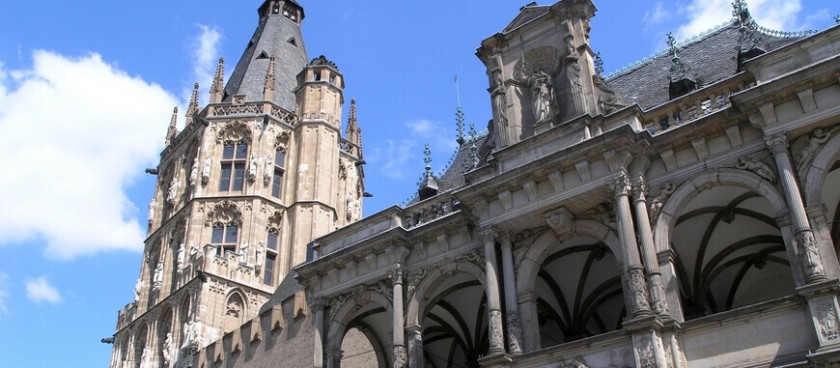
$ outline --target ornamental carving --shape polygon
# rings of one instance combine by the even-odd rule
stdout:
[[[217,126],[216,138],[216,142],[220,144],[226,141],[240,142],[239,141],[251,142],[251,128],[243,122],[239,121],[235,121],[225,124],[221,124]]]
[[[642,337],[637,339],[636,344],[637,345],[636,350],[639,362],[639,368],[655,368],[656,364],[653,346],[650,337]]]
[[[406,347],[399,345],[396,346],[394,346],[394,353],[393,351],[394,356],[393,367],[396,368],[403,368],[407,366],[408,359]]]
[[[611,188],[614,192],[616,196],[629,195],[632,189],[632,185],[627,175],[626,171],[622,170],[615,179],[611,182]]]
[[[320,297],[312,297],[310,303],[309,302],[310,309],[316,312],[321,312],[325,310],[326,306],[326,302],[323,297],[318,296]]]
[[[644,278],[642,269],[638,268],[628,270],[627,275],[627,281],[628,285],[627,290],[631,292],[632,298],[632,303],[633,315],[635,315],[650,310]]]
[[[823,266],[821,260],[814,236],[811,230],[807,229],[798,232],[796,235],[796,241],[799,246],[800,258],[807,279],[812,280],[816,278],[822,278],[824,274]]]
[[[673,183],[667,182],[656,197],[652,200],[649,206],[650,219],[652,224],[655,224],[658,218],[665,203],[673,192],[675,191],[676,187]]]
[[[522,337],[521,329],[521,325],[518,313],[507,313],[508,341],[508,345],[510,353],[514,354],[518,354],[522,352],[521,341]]]
[[[387,275],[392,285],[401,284],[403,283],[404,273],[404,272],[401,267],[397,266],[396,268],[387,272]]]
[[[840,338],[840,332],[838,328],[838,319],[833,306],[831,300],[826,301],[818,304],[815,309],[817,310],[817,316],[820,332],[822,336],[825,340],[832,340]]]
[[[787,149],[788,145],[787,138],[785,135],[777,135],[779,136],[770,137],[765,139],[765,142],[769,150],[775,155],[783,153],[787,153]]]
[[[808,135],[803,136],[797,139],[793,144],[791,149],[795,154],[796,167],[801,180],[805,179],[809,168],[814,156],[821,146],[825,144],[836,130],[840,129],[840,125],[828,129],[820,128],[815,129]]]
[[[240,223],[242,214],[239,208],[234,202],[228,200],[224,200],[216,204],[215,204],[211,212],[206,215],[205,226],[209,227],[213,225],[213,223],[219,222],[227,224],[228,223]]]
[[[275,149],[284,149],[288,147],[288,143],[290,138],[290,134],[288,132],[284,131],[276,135],[275,139]]]
[[[489,340],[490,349],[491,351],[498,350],[504,350],[503,333],[501,323],[502,320],[501,315],[501,311],[497,310],[490,310],[488,314],[489,320],[489,327],[490,333]]]
[[[739,169],[750,171],[773,184],[776,180],[776,174],[770,166],[754,155],[755,156],[750,156],[740,157],[738,163],[734,166]]]
[[[590,367],[585,363],[585,360],[581,357],[575,357],[575,358],[568,360],[562,361],[558,366],[558,368],[586,368]]]

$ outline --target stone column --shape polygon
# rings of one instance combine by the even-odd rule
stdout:
[[[505,287],[504,291],[506,310],[506,317],[508,336],[508,350],[510,354],[518,355],[522,353],[522,338],[520,318],[518,308],[517,291],[516,286],[512,246],[509,234],[505,232],[500,236],[502,256],[502,264],[504,276],[504,283]]]
[[[423,343],[422,328],[419,326],[411,326],[406,329],[408,338],[407,342],[409,353],[409,361],[408,368],[423,368],[425,367],[423,351]]]
[[[622,172],[611,185],[615,193],[615,209],[617,220],[618,235],[624,252],[625,286],[624,288],[625,298],[628,302],[632,317],[642,317],[652,315],[647,298],[647,289],[632,221],[629,197],[632,186],[625,172]]]
[[[826,280],[823,264],[813,231],[810,226],[797,182],[796,177],[787,148],[788,146],[786,135],[779,135],[772,137],[766,138],[766,145],[773,154],[776,164],[791,218],[796,246],[795,249],[799,257],[800,266],[808,284]]]
[[[318,368],[324,367],[324,311],[326,304],[325,300],[321,297],[315,297],[310,304],[310,309],[315,312],[315,316],[314,327],[315,331],[314,336],[314,348],[313,367]]]
[[[403,298],[403,283],[404,273],[398,263],[396,268],[388,272],[388,276],[392,284],[393,290],[392,323],[393,357],[393,368],[405,368],[407,365],[407,353],[404,340],[404,321]]]
[[[485,260],[485,289],[487,300],[488,317],[489,339],[489,350],[488,355],[505,354],[500,304],[498,278],[496,270],[497,266],[495,248],[495,240],[497,235],[497,231],[491,227],[487,227],[482,230],[484,244]]]
[[[656,254],[656,251],[647,208],[646,195],[646,189],[644,181],[644,177],[640,175],[634,189],[634,203],[638,233],[640,237],[641,249],[645,267],[649,289],[652,309],[655,314],[660,315],[667,315],[669,312],[667,303],[659,265]]]
[[[340,362],[343,356],[343,352],[337,347],[333,347],[328,349],[325,353],[326,357],[326,368],[340,368]]]

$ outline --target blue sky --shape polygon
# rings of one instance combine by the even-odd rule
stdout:
[[[0,252],[0,367],[100,367],[108,365],[111,348],[98,340],[113,333],[117,310],[130,301],[140,264],[147,207],[155,182],[142,169],[155,166],[174,105],[183,108],[194,81],[200,82],[203,102],[218,56],[225,56],[229,74],[256,27],[256,9],[262,0],[26,1],[0,0],[0,134],[8,142],[0,147]],[[434,172],[444,169],[455,148],[455,73],[459,76],[461,102],[468,121],[482,131],[491,116],[486,75],[474,52],[481,40],[502,29],[528,0],[396,1],[298,0],[305,7],[304,39],[310,59],[324,54],[338,65],[346,80],[345,100],[357,99],[366,160],[367,190],[375,195],[363,204],[366,215],[409,200],[423,171],[423,144],[431,144]],[[728,0],[630,1],[601,0],[592,23],[591,46],[602,54],[607,74],[662,49],[669,30],[682,40],[728,20],[732,9]],[[750,0],[750,10],[763,27],[783,30],[826,29],[840,10],[835,0]]]

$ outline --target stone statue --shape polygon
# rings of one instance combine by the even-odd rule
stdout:
[[[540,123],[552,119],[553,115],[553,107],[552,107],[554,99],[553,88],[550,76],[541,70],[530,78],[531,91],[532,111],[535,118],[535,123]]]
[[[198,157],[195,157],[193,161],[189,178],[189,185],[194,188],[196,184],[198,177]]]
[[[257,175],[257,171],[258,161],[255,155],[251,154],[250,164],[248,170],[248,179],[249,181],[253,181],[255,180]]]
[[[657,196],[651,201],[650,206],[650,219],[652,224],[655,224],[662,209],[665,203],[671,194],[675,191],[676,187],[673,183],[668,182],[665,185]]]
[[[183,269],[184,265],[185,249],[184,243],[180,243],[178,247],[177,256],[177,271],[179,272]]]
[[[240,257],[239,262],[242,264],[248,264],[248,254],[249,246],[248,242],[242,242],[240,246],[239,257]]]
[[[162,260],[157,263],[157,264],[154,270],[153,277],[153,288],[156,290],[160,289],[163,279],[163,264]]]
[[[263,261],[263,255],[265,251],[265,246],[264,242],[259,242],[255,250],[255,263],[258,268],[263,266],[264,259]]]
[[[209,181],[210,175],[211,158],[210,160],[209,156],[204,162],[202,169],[202,174],[201,180],[202,178],[202,184],[206,184]]]
[[[177,177],[173,177],[172,181],[169,187],[167,197],[167,201],[170,205],[174,205],[177,198],[178,188],[179,184],[177,180]]]
[[[359,209],[360,205],[359,204],[359,200],[351,195],[346,196],[346,218],[348,222],[353,222],[358,220],[360,216]]]
[[[154,198],[150,201],[148,208],[148,222],[149,226],[151,226],[154,220],[156,202]]]
[[[164,361],[164,366],[167,367],[171,365],[172,351],[172,334],[167,332],[166,338],[163,344],[161,353]]]
[[[134,288],[134,299],[135,303],[139,302],[143,287],[143,280],[138,278]]]
[[[264,174],[263,181],[266,186],[270,184],[272,177],[273,172],[274,170],[273,165],[274,167],[274,163],[271,156],[266,156],[264,164]]]
[[[182,347],[186,348],[193,347],[197,349],[200,343],[201,328],[201,324],[200,319],[196,316],[194,319],[189,321],[184,327],[185,335],[184,343]]]
[[[140,363],[139,367],[142,368],[153,368],[153,364],[151,360],[152,356],[151,349],[147,347],[145,347],[142,352],[142,354],[140,358]]]

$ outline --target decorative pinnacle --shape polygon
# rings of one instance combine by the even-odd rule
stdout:
[[[430,177],[432,175],[431,172],[431,166],[430,164],[432,160],[431,159],[431,153],[429,144],[425,144],[424,149],[424,153],[425,173],[426,177]]]
[[[835,16],[834,19],[836,23],[836,24],[840,24],[840,14],[839,14]]]
[[[597,75],[602,76],[604,72],[604,67],[603,60],[601,56],[600,52],[596,52],[594,56],[594,63],[595,71]]]
[[[198,108],[198,98],[199,84],[195,82],[189,104],[187,108],[186,115],[187,119],[191,119],[193,115],[194,115]]]
[[[738,18],[742,25],[745,25],[748,20],[751,17],[745,0],[734,0],[732,3],[733,10],[732,13],[733,17]]]
[[[356,101],[354,97],[352,100],[351,98],[351,105],[349,110],[349,114],[348,118],[349,122],[351,122],[355,123],[357,120]]]
[[[171,118],[170,127],[174,127],[176,126],[177,118],[178,108],[176,105],[173,110],[173,113]]]
[[[266,76],[265,82],[264,91],[275,91],[275,75],[276,71],[275,62],[275,57],[271,56],[269,60],[269,64]]]
[[[470,138],[470,154],[472,166],[473,168],[477,166],[478,162],[478,158],[477,153],[478,149],[476,144],[477,142],[477,133],[474,124],[470,124],[470,132],[469,130]]]
[[[464,137],[464,114],[462,108],[458,106],[455,113],[456,117],[457,135],[456,140],[459,145],[463,144],[465,142]]]
[[[210,91],[211,94],[222,93],[223,86],[224,64],[224,57],[219,57],[218,63],[214,78],[213,84]]]

